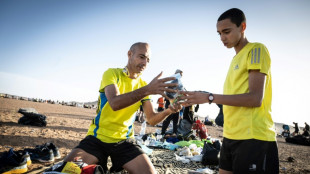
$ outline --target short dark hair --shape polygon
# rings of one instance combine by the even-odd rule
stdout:
[[[225,19],[230,19],[232,23],[236,24],[238,28],[240,26],[242,22],[246,22],[246,18],[242,10],[241,10],[237,8],[232,8],[226,11],[222,14],[220,16],[217,21],[221,21]]]
[[[138,43],[134,43],[130,48],[130,52],[131,51],[134,53],[137,47],[144,45],[148,45],[148,43],[142,42],[136,42]]]

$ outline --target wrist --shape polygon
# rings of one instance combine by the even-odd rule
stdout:
[[[144,96],[152,95],[151,94],[149,90],[149,86],[147,85],[141,88],[139,89],[141,89]]]
[[[168,115],[170,115],[174,113],[172,109],[170,107],[166,110],[168,111]]]
[[[208,93],[208,103],[211,104],[214,100],[214,95],[212,93]]]
[[[214,100],[214,96],[211,92],[207,92],[209,93],[205,93],[207,94],[206,99],[207,99],[207,103],[211,104]]]
[[[170,107],[166,109],[167,113],[168,116],[172,114],[176,113],[176,111]]]

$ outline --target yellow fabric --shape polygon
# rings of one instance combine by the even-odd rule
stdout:
[[[70,174],[81,174],[82,172],[81,168],[76,164],[72,162],[67,162],[65,166],[64,167],[61,172],[63,173]]]
[[[127,73],[122,70],[124,69],[116,68],[115,69],[109,68],[103,75],[99,91],[100,95],[98,101],[98,105],[97,116],[92,122],[88,131],[87,135],[92,135],[96,137],[103,142],[110,143],[115,143],[120,141],[134,136],[134,129],[133,124],[135,120],[135,113],[139,108],[143,101],[150,100],[148,96],[144,98],[141,102],[137,102],[127,107],[117,111],[113,111],[105,95],[104,91],[105,87],[112,84],[116,85],[119,90],[120,94],[129,93],[148,84],[140,78],[134,79],[129,78]]]
[[[273,121],[271,117],[272,86],[270,67],[271,65],[270,55],[266,47],[260,43],[248,43],[233,59],[230,65],[229,71],[228,71],[224,86],[224,95],[231,95],[249,93],[249,70],[258,70],[262,73],[266,74],[266,78],[264,90],[264,94],[262,104],[260,107],[239,107],[223,105],[224,119],[224,137],[235,140],[250,139],[255,139],[267,141],[276,141],[276,135]]]

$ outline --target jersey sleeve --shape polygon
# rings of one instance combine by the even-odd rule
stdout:
[[[269,53],[266,47],[262,44],[257,44],[250,50],[249,55],[247,61],[247,69],[250,70],[260,70],[261,73],[268,74],[268,73],[270,69],[271,62]]]
[[[111,69],[109,69],[106,71],[104,73],[102,77],[101,83],[100,87],[99,92],[104,92],[104,88],[109,85],[114,84],[118,83],[117,82],[117,78],[115,72],[114,73],[113,69],[109,68]]]

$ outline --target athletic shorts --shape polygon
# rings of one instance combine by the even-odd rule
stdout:
[[[254,139],[244,140],[233,140],[224,138],[220,153],[220,163],[219,167],[224,170],[231,171],[235,174],[254,173],[266,173],[270,174],[279,173],[279,163],[277,143],[275,142],[263,141]]]
[[[129,139],[124,140],[117,143],[105,143],[101,141],[93,136],[89,135],[81,141],[79,145],[75,148],[79,148],[96,157],[99,161],[99,163],[103,168],[106,172],[108,170],[107,166],[107,162],[109,155],[112,161],[112,166],[110,170],[110,172],[118,172],[123,170],[122,166],[128,162],[132,160],[143,153],[143,152],[139,145],[137,145],[136,140],[131,138]]]

